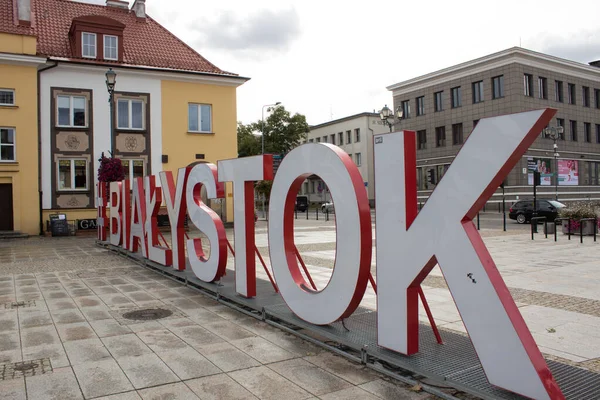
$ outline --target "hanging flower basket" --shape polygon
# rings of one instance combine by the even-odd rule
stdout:
[[[120,159],[111,157],[106,157],[103,152],[99,160],[100,164],[98,171],[98,181],[101,183],[105,183],[106,187],[106,198],[109,199],[109,186],[110,182],[116,182],[121,181],[125,179],[125,171]]]

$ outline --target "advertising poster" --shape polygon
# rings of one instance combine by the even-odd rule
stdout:
[[[564,186],[573,185],[578,185],[578,162],[575,160],[559,160],[558,163],[559,185],[566,185]]]
[[[552,159],[548,158],[538,158],[528,157],[528,184],[533,186],[533,172],[535,171],[540,172],[541,176],[541,185],[546,186],[550,186],[552,181]]]

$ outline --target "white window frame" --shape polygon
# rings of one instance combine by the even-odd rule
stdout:
[[[128,171],[125,171],[125,179],[129,179],[131,182],[134,178],[133,173],[133,166],[135,161],[141,161],[143,166],[143,177],[147,176],[146,175],[146,162],[144,159],[140,158],[121,158],[121,162],[127,161],[129,164]]]
[[[200,103],[188,103],[188,132],[201,133],[213,133],[213,121],[212,108],[212,104]],[[209,130],[202,130],[201,112],[202,106],[210,107],[210,113]],[[198,130],[192,130],[190,126],[190,106],[196,106],[196,110],[198,123]]]
[[[118,40],[118,36],[112,35],[103,35],[103,53],[104,59],[109,60],[118,60],[119,50]],[[113,58],[107,56],[106,48],[107,42],[107,38],[115,38],[115,53],[117,55]]]
[[[69,157],[62,157],[57,159],[56,164],[56,178],[57,191],[81,191],[81,192],[89,190],[90,175],[89,172],[89,163],[87,159],[79,157],[67,158]],[[71,188],[60,188],[60,161],[64,161],[66,160],[71,162]],[[84,161],[86,164],[85,170],[86,172],[86,188],[75,188],[75,161]]]
[[[0,103],[0,106],[15,106],[16,104],[16,94],[14,89],[6,89],[2,88],[1,90],[0,88],[0,92],[10,92],[12,93],[13,101],[12,103]]]
[[[121,98],[123,97],[117,99],[116,104],[117,102],[116,110],[117,108],[117,129],[138,130],[140,131],[145,129],[145,103],[142,99],[128,98]],[[132,127],[132,103],[142,103],[142,128],[136,128]],[[119,102],[127,102],[128,106],[128,126],[123,126],[119,125]]]
[[[93,59],[97,58],[97,35],[96,33],[86,32],[82,32],[81,40],[82,46],[82,53],[81,53],[83,58],[93,58]],[[94,40],[94,44],[93,46],[94,52],[93,56],[91,55],[86,55],[85,52],[84,35],[89,35],[93,36]],[[87,45],[90,46],[91,49],[91,45]]]
[[[0,138],[0,148],[5,147],[12,147],[13,149],[13,159],[11,160],[1,160],[0,158],[0,162],[5,163],[13,163],[17,161],[16,144],[16,128],[12,127],[8,127],[0,126],[0,129],[11,130],[12,130],[14,142],[15,143],[11,144],[6,143],[6,144],[2,143]]]
[[[88,102],[86,96],[68,95],[61,95],[56,95],[56,126],[59,127],[82,128],[88,128]],[[84,126],[78,126],[74,125],[74,116],[73,99],[76,98],[80,98],[84,99]],[[69,98],[69,107],[70,125],[60,125],[59,116],[59,103],[58,99],[61,97]]]

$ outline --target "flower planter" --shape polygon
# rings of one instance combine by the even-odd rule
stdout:
[[[577,220],[571,220],[571,235],[579,235],[581,232],[581,223],[583,223],[583,235],[594,235],[594,221],[585,221],[581,222]],[[563,219],[562,224],[562,230],[563,234],[568,234],[568,228],[567,221]]]

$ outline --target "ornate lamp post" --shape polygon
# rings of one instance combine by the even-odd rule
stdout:
[[[552,126],[553,127],[548,127],[543,130],[545,136],[553,140],[553,145],[555,165],[555,172],[556,170],[555,179],[555,200],[558,201],[558,184],[559,180],[558,167],[558,159],[559,155],[558,150],[557,141],[564,132],[564,128],[561,126],[556,127]]]
[[[391,133],[394,125],[400,122],[403,117],[403,113],[402,108],[398,107],[395,113],[389,108],[385,105],[380,111],[380,117],[384,125],[388,125]]]
[[[117,74],[110,68],[105,74],[106,78],[106,84],[109,95],[110,120],[110,153],[113,158],[113,152],[114,130],[114,104],[113,106],[114,98],[114,90],[116,82],[116,78]]]
[[[264,136],[265,135],[264,128],[264,111],[265,107],[275,107],[281,104],[281,102],[277,102],[273,104],[264,105],[262,108],[261,120],[262,146],[262,152],[260,153],[264,154],[265,153],[265,149]]]

